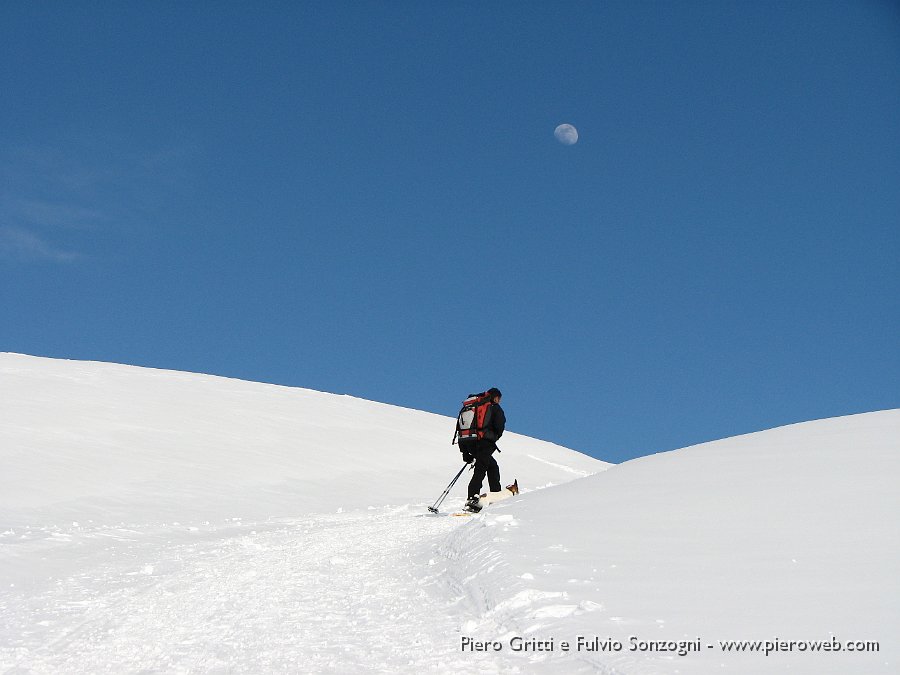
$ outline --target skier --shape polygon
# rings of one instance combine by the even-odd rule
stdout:
[[[500,405],[502,394],[498,388],[492,388],[487,391],[493,403],[489,410],[489,419],[485,421],[483,437],[477,441],[472,454],[475,461],[473,475],[468,487],[468,500],[465,507],[470,510],[479,511],[479,494],[486,474],[491,492],[500,492],[501,488],[499,467],[496,460],[492,455],[495,450],[499,451],[496,442],[504,432],[506,419],[505,414]]]

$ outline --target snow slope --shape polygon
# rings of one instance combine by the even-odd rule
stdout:
[[[440,671],[447,663],[472,664],[457,648],[458,618],[445,609],[447,598],[427,592],[433,540],[467,524],[464,519],[429,517],[424,507],[432,503],[463,463],[451,443],[454,419],[348,397],[186,373],[0,353],[0,673],[257,672],[346,672],[359,669]],[[503,476],[533,488],[566,482],[607,468],[607,464],[568,449],[508,432],[501,441]],[[452,492],[445,508],[460,507],[465,497],[465,477]]]
[[[501,442],[503,477],[532,489],[472,517],[431,517],[425,510],[460,466],[449,443],[453,419],[344,397],[198,375],[0,353],[0,673],[347,673],[351,672],[618,673],[897,673],[900,618],[897,479],[900,474],[900,410],[805,423],[643,458],[614,467],[551,444],[510,434]],[[794,641],[792,652],[740,654],[725,652],[719,640]],[[880,641],[878,653],[810,652],[805,640]],[[684,657],[662,648],[695,645]],[[459,505],[464,493],[459,486],[450,499]],[[578,635],[592,648],[576,649]]]
[[[4,468],[0,477],[0,526],[54,523],[96,519],[109,523],[158,522],[226,517],[261,518],[390,504],[433,502],[463,463],[451,442],[455,421],[446,417],[343,396],[216,377],[111,364],[57,360],[0,353],[0,450]],[[519,477],[529,487],[565,482],[606,468],[606,463],[552,444],[509,433],[502,438],[500,460],[504,477]],[[448,503],[461,503],[466,494],[461,480]],[[511,427],[515,426],[515,411],[510,409]]]
[[[600,669],[625,673],[799,672],[804,673],[900,673],[900,491],[900,409],[794,425],[638,459],[562,487],[502,502],[471,527],[454,531],[440,547],[448,561],[444,573],[468,580],[466,592],[478,610],[462,632],[508,643],[510,636],[527,636],[546,642],[555,638],[554,651],[533,654],[535,664],[546,666],[546,672]],[[780,646],[768,655],[725,653],[718,641],[838,641],[843,651],[811,653],[809,645]],[[576,644],[578,635],[608,643],[608,651],[562,652],[560,641]],[[847,653],[846,642],[879,641],[878,653]],[[659,647],[685,647],[699,639],[700,649],[681,656]]]

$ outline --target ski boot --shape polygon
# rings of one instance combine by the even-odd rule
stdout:
[[[473,513],[478,513],[482,510],[482,506],[480,504],[480,495],[474,495],[468,499],[463,509],[465,511]]]

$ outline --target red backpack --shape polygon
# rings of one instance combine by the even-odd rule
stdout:
[[[456,430],[453,441],[454,445],[459,439],[459,444],[474,445],[475,441],[482,439],[484,435],[484,431],[490,419],[490,414],[493,403],[492,399],[486,391],[481,393],[469,395],[464,402],[457,419]]]

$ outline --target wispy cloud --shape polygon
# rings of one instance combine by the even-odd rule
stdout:
[[[16,213],[28,222],[34,225],[81,229],[88,228],[107,219],[101,210],[93,208],[87,208],[70,203],[59,203],[37,200],[17,200],[10,203],[9,210]]]
[[[131,234],[155,225],[169,213],[173,196],[187,179],[193,151],[188,145],[171,145],[137,149],[125,138],[109,136],[71,139],[53,144],[34,144],[0,149],[0,252],[6,260],[71,262],[108,253],[115,255],[114,241],[123,241]]]
[[[32,231],[12,226],[0,226],[0,253],[4,258],[25,261],[48,261],[64,263],[76,261],[83,257],[80,253],[63,249],[56,246]]]

